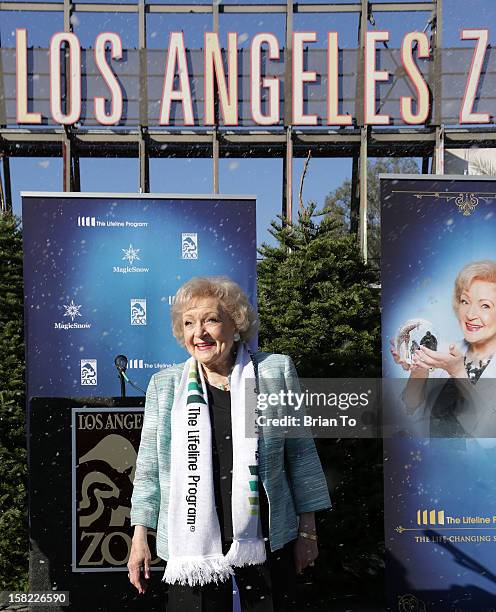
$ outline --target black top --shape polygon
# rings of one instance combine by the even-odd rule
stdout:
[[[222,390],[207,383],[207,388],[212,434],[213,476],[215,499],[221,535],[223,543],[231,543],[233,536],[233,531],[231,505],[232,495],[232,473],[233,457],[231,411],[231,396],[229,391]],[[268,537],[268,504],[264,489],[259,480],[259,497],[262,532],[264,537]]]
[[[467,437],[467,432],[460,424],[456,416],[459,410],[461,410],[460,403],[461,393],[453,379],[449,378],[441,390],[432,408],[430,420],[430,433],[432,437],[455,438],[463,438]],[[478,365],[464,358],[464,364],[470,382],[475,385],[492,359],[480,360]]]

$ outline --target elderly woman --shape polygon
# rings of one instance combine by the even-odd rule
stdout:
[[[330,506],[327,486],[312,438],[245,437],[245,418],[255,420],[255,402],[249,400],[249,392],[273,390],[274,380],[283,380],[288,388],[295,385],[296,373],[291,359],[283,355],[250,352],[246,344],[256,329],[255,314],[244,292],[236,283],[225,277],[192,278],[178,290],[172,309],[173,334],[191,355],[186,362],[156,373],[149,383],[132,499],[131,522],[135,527],[128,567],[130,580],[140,593],[144,592],[149,575],[150,553],[147,543],[147,529],[157,529],[157,554],[168,562],[163,580],[169,584],[168,609],[232,610],[231,576],[235,576],[243,609],[264,610],[287,610],[288,593],[294,585],[293,575],[313,563],[318,554],[314,512]]]
[[[481,377],[488,379],[496,377],[496,288],[496,262],[489,259],[470,263],[460,270],[455,281],[452,305],[464,337],[461,348],[452,342],[447,352],[436,351],[421,345],[414,353],[411,364],[402,359],[392,342],[391,350],[394,360],[411,373],[403,397],[408,408],[412,413],[421,406],[426,406],[429,415],[431,435],[447,437],[468,435],[474,437],[495,435],[496,414],[494,410],[494,392],[488,386],[473,388]],[[426,384],[429,377],[453,379],[447,383],[430,386]]]

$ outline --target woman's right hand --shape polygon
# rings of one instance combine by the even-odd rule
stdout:
[[[128,576],[131,583],[138,590],[139,594],[144,594],[146,590],[147,586],[146,580],[150,579],[150,570],[151,556],[147,540],[146,532],[146,528],[140,525],[136,525],[134,535],[132,539],[132,544],[129,558],[127,566],[129,571]],[[144,579],[142,572],[144,572]]]
[[[429,375],[429,370],[426,370],[418,366],[414,360],[410,365],[406,360],[402,359],[399,353],[396,348],[394,340],[390,339],[390,351],[394,361],[399,365],[406,371],[409,371],[411,378],[427,378]]]
[[[390,339],[390,351],[394,361],[399,365],[405,370],[407,371],[411,369],[411,367],[409,363],[405,360],[401,358],[399,353],[396,348],[396,346],[394,340]]]

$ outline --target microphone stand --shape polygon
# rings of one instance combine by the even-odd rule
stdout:
[[[129,383],[133,388],[137,390],[141,393],[146,396],[146,391],[142,389],[131,380],[129,378],[126,373],[126,370],[128,361],[125,355],[119,355],[115,358],[114,362],[117,369],[120,381],[121,393],[121,398],[126,398],[126,383]]]
[[[121,390],[121,398],[125,398],[126,396],[126,384],[125,379],[123,373],[121,369],[119,369],[120,388]]]

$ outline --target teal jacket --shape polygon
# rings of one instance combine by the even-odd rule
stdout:
[[[330,507],[328,488],[312,437],[300,438],[266,437],[259,437],[259,474],[269,502],[269,538],[272,551],[282,548],[286,543],[296,538],[298,530],[298,515]],[[144,419],[132,494],[131,525],[140,524],[157,531],[157,553],[163,560],[168,560],[168,510],[170,483],[170,466],[171,412],[175,390],[179,385],[184,364],[179,364],[152,375],[147,391]],[[285,355],[262,353],[255,353],[254,358],[258,371],[259,393],[269,393],[280,388],[282,379],[287,387],[297,391],[297,374],[291,359]]]

